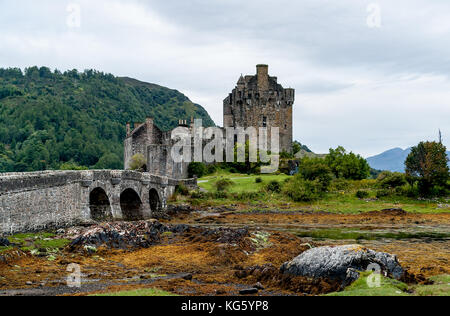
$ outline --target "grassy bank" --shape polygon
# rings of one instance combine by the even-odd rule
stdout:
[[[265,189],[270,182],[277,181],[282,185],[291,177],[284,175],[255,175],[233,174],[222,172],[217,174],[199,179],[199,187],[210,194],[202,198],[195,197],[191,198],[178,197],[178,201],[184,202],[188,201],[195,205],[212,206],[228,206],[239,205],[244,209],[253,211],[264,209],[299,210],[336,213],[355,214],[382,209],[401,208],[408,212],[415,213],[450,213],[450,202],[448,198],[430,199],[423,199],[392,195],[377,198],[378,189],[376,180],[344,181],[333,181],[328,192],[316,201],[304,202],[295,202],[282,193],[270,192]],[[215,186],[216,182],[224,179],[231,180],[231,185],[225,193],[218,194]],[[366,197],[361,199],[356,196],[357,191],[363,191],[367,193]]]
[[[434,277],[429,279],[435,283],[431,285],[419,285],[409,286],[401,282],[391,279],[383,277],[380,277],[380,286],[369,286],[374,282],[369,282],[372,275],[365,274],[365,275],[341,292],[331,293],[326,296],[450,296],[450,275],[443,275]]]

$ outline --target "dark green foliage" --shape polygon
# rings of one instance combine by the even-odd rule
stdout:
[[[302,175],[296,175],[285,184],[283,188],[283,193],[289,197],[296,202],[308,202],[316,200],[323,196],[322,184],[318,180],[312,181],[303,179]]]
[[[198,178],[200,178],[207,174],[208,172],[206,165],[203,163],[197,162],[193,162],[189,164],[188,169],[188,173],[190,178],[192,178],[195,176]]]
[[[177,185],[175,189],[175,193],[183,196],[188,196],[189,194],[189,189],[185,186],[182,184],[178,184],[180,185]]]
[[[278,181],[274,180],[273,180],[266,186],[266,190],[269,192],[278,193],[280,193],[282,189],[281,185]]]
[[[322,188],[321,190],[324,191],[328,190],[332,179],[333,179],[333,175],[329,166],[327,165],[325,160],[318,158],[308,158],[306,157],[301,160],[299,169],[302,176],[305,180],[315,181],[316,180],[321,184]]]
[[[240,192],[242,193],[237,193],[233,194],[233,198],[236,200],[241,201],[253,201],[261,199],[263,197],[263,193],[259,192]]]
[[[360,199],[364,199],[369,197],[370,196],[369,192],[361,190],[358,190],[356,194],[356,197]]]
[[[330,149],[330,152],[325,159],[326,162],[337,179],[338,178],[342,178],[354,180],[361,180],[369,178],[371,168],[365,159],[359,155],[352,153],[347,153],[343,147],[339,147],[336,149]]]
[[[11,171],[31,171],[60,168],[62,164],[72,161],[77,165],[92,168],[123,169],[123,141],[126,135],[125,127],[127,122],[143,122],[147,116],[153,117],[157,126],[164,130],[175,128],[179,119],[202,118],[204,127],[214,125],[204,108],[190,102],[187,97],[175,90],[126,78],[117,78],[112,75],[90,70],[81,73],[75,70],[62,73],[58,71],[51,72],[47,67],[32,67],[26,69],[24,74],[20,69],[0,69],[0,172]]]
[[[406,177],[404,174],[396,172],[395,173],[388,171],[384,171],[378,176],[377,181],[378,184],[381,188],[386,189],[395,189],[395,188],[403,186],[407,184]]]
[[[378,177],[383,171],[379,170],[378,170],[371,168],[370,173],[370,178],[373,179],[377,179]]]
[[[259,177],[255,179],[255,183],[257,183],[258,184],[263,182],[263,179],[260,177]]]
[[[382,190],[378,190],[376,196],[377,198],[381,198],[390,196],[392,193],[393,192],[387,189],[380,189]]]
[[[199,191],[193,191],[191,194],[191,198],[194,199],[205,199],[207,198],[207,194],[203,192]]]
[[[446,152],[446,148],[442,143],[434,142],[422,142],[417,146],[412,148],[411,152],[405,162],[407,178],[411,184],[417,183],[420,194],[424,196],[439,196],[446,195],[449,189],[448,182],[450,178],[448,163],[448,158]]]
[[[234,162],[230,163],[231,162],[220,164],[220,167],[225,170],[227,170],[232,173],[249,174],[247,175],[253,174],[257,174],[261,173],[261,166],[265,165],[260,160],[260,152],[261,151],[257,150],[257,162],[250,162],[250,146],[248,140],[245,145],[241,144],[236,144],[234,150]],[[238,162],[238,152],[240,148],[245,151],[245,162]]]

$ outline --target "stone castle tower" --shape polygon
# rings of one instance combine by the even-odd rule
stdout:
[[[270,130],[271,127],[278,127],[280,132],[280,151],[292,152],[293,134],[293,106],[295,99],[295,89],[284,89],[281,85],[277,83],[277,77],[270,77],[268,71],[268,65],[257,65],[257,74],[253,76],[241,76],[236,87],[224,101],[224,127],[241,127],[245,128],[252,127],[258,128],[262,127],[266,127]]]

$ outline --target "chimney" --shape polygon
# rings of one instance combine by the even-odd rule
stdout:
[[[269,66],[264,64],[261,64],[257,65],[257,73],[258,89],[260,92],[265,91],[267,91],[269,88],[269,83],[268,68]]]

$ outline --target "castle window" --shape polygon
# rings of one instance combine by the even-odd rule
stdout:
[[[263,119],[263,127],[266,128],[267,126],[267,117],[264,116]]]

